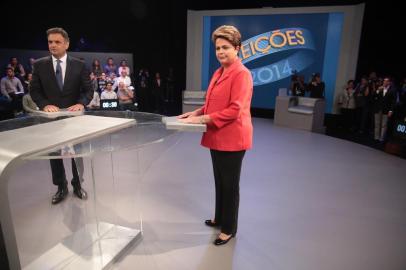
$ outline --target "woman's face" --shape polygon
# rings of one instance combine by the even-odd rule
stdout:
[[[225,39],[221,38],[217,38],[215,44],[216,51],[216,55],[217,59],[222,66],[226,67],[230,65],[237,59],[239,47],[234,47],[230,42]]]

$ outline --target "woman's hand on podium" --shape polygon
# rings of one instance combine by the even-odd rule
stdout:
[[[179,121],[183,123],[192,124],[203,124],[203,116],[190,116],[192,115],[189,116],[185,118],[180,118]]]
[[[196,116],[200,115],[200,110],[194,110],[196,111],[188,112],[187,112],[176,117],[179,119],[182,119]]]
[[[182,119],[190,117],[193,113],[194,112],[187,112],[183,114],[177,116],[178,119]]]
[[[209,115],[200,115],[196,116],[190,116],[186,118],[182,118],[178,120],[183,123],[194,124],[206,124],[211,122],[211,119]]]

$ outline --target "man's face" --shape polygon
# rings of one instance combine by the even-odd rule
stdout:
[[[7,76],[11,78],[12,77],[14,76],[14,72],[10,69],[7,69]]]
[[[383,86],[386,87],[390,85],[390,80],[387,78],[385,78],[383,82]]]
[[[17,58],[13,58],[12,57],[11,62],[12,65],[16,65],[18,63]]]
[[[55,34],[49,34],[48,39],[48,45],[50,53],[55,57],[59,59],[65,55],[67,50],[69,46],[69,42],[66,41],[62,35],[58,33],[53,33]]]

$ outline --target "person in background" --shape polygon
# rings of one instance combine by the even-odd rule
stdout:
[[[306,87],[304,81],[304,76],[302,75],[293,74],[292,77],[290,88],[293,97],[294,96],[302,96],[302,98],[305,94]]]
[[[319,98],[324,99],[325,97],[325,86],[324,82],[321,81],[321,78],[319,73],[314,73],[316,74],[313,74],[311,81],[308,85],[308,87],[307,89],[310,93],[310,97],[313,98]]]
[[[93,72],[92,71],[89,75],[90,80],[91,84],[91,87],[93,91],[97,92],[99,89],[98,82],[97,78]]]
[[[117,96],[119,101],[120,109],[124,111],[124,110],[128,110],[135,111],[136,109],[134,105],[134,100],[133,102],[134,96],[133,91],[128,88],[127,85],[123,82],[119,82],[117,93]]]
[[[1,92],[4,97],[7,98],[10,103],[10,105],[16,116],[20,114],[22,110],[22,97],[24,94],[24,88],[21,82],[18,78],[14,76],[14,73],[13,68],[7,66],[6,71],[6,76],[1,79],[0,86]]]
[[[162,113],[164,108],[163,104],[165,87],[164,88],[164,83],[161,77],[159,72],[156,72],[151,84],[152,84],[152,92],[154,99],[155,103],[154,104],[154,112],[157,113]]]
[[[100,108],[100,97],[98,92],[96,91],[94,91],[93,98],[90,102],[86,107],[87,108],[91,110],[96,110]]]
[[[32,73],[27,73],[23,84],[24,84],[24,87],[25,93],[28,93],[29,91],[30,84],[32,80]]]
[[[28,113],[38,111],[40,110],[37,104],[33,101],[31,96],[30,93],[30,87],[28,87],[28,92],[23,96],[22,100],[22,104],[24,111]]]
[[[362,76],[361,81],[358,85],[355,90],[356,114],[357,127],[360,134],[361,133],[367,133],[367,128],[368,122],[370,91],[367,77],[363,77]]]
[[[167,75],[165,80],[166,84],[165,98],[165,102],[174,102],[175,100],[175,82],[174,69],[171,67],[170,67]]]
[[[98,59],[94,59],[92,63],[92,68],[91,72],[98,78],[100,77],[103,72],[104,72],[99,60]]]
[[[29,58],[29,60],[28,65],[27,65],[25,70],[26,72],[26,74],[31,73],[32,75],[33,71],[33,67],[35,60],[34,58]]]
[[[116,74],[117,76],[117,67],[114,63],[114,62],[113,58],[109,57],[107,60],[107,62],[104,66],[104,72],[109,75],[112,73]]]
[[[384,142],[386,137],[387,127],[389,118],[392,116],[394,107],[395,107],[397,98],[396,91],[393,86],[390,77],[385,77],[381,86],[378,86],[378,89],[373,93],[374,107],[375,130],[374,135],[374,139],[380,142]]]
[[[18,78],[20,81],[24,81],[23,80],[26,75],[23,65],[19,63],[17,58],[15,57],[11,57],[10,60],[9,64],[7,66],[8,68],[12,68],[14,73],[14,76]]]
[[[120,65],[118,69],[118,74],[121,75],[123,70],[124,71],[125,71],[128,76],[130,76],[131,72],[130,74],[130,68],[129,68],[126,60],[124,58],[120,63]]]
[[[144,112],[150,112],[151,110],[151,102],[150,83],[150,79],[148,70],[145,68],[141,69],[140,70],[138,76],[138,84],[137,89],[139,109]]]
[[[122,70],[120,76],[116,78],[115,77],[115,81],[113,85],[113,89],[115,92],[117,88],[119,83],[122,82],[126,85],[128,89],[133,90],[134,90],[134,87],[132,85],[131,78],[130,78],[125,70]]]
[[[100,90],[97,90],[101,93],[103,92],[106,86],[107,80],[106,75],[103,71],[98,79],[98,89]]]
[[[114,85],[110,82],[108,82],[107,81],[105,90],[101,93],[101,97],[100,98],[101,100],[106,99],[117,99],[117,93],[114,91],[113,90],[112,85]]]
[[[354,130],[355,111],[356,107],[355,93],[354,84],[354,80],[349,80],[346,87],[343,91],[339,99],[339,104],[341,108],[341,112],[343,117],[343,125],[347,130],[348,131],[353,132]]]

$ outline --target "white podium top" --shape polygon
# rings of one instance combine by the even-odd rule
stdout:
[[[36,125],[12,130],[8,131],[0,132],[0,162],[9,161],[19,156],[24,156],[45,151],[49,151],[56,147],[69,143],[77,143],[106,134],[131,126],[136,123],[134,119],[130,119],[106,117],[84,115]]]

